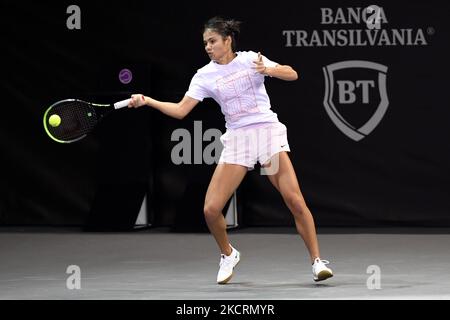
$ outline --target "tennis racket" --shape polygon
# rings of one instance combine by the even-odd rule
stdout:
[[[122,100],[113,104],[97,104],[75,99],[65,99],[57,102],[50,106],[45,112],[43,119],[44,128],[49,137],[53,140],[59,143],[72,143],[80,140],[87,136],[96,126],[103,117],[113,111],[127,106],[131,99]]]

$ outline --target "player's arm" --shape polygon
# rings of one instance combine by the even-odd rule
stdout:
[[[131,107],[139,107],[145,105],[152,107],[171,117],[178,119],[183,119],[199,102],[199,101],[190,97],[186,96],[178,103],[168,102],[163,102],[140,94],[131,95],[133,96],[128,106]]]
[[[272,77],[287,81],[293,81],[298,79],[298,75],[296,71],[290,66],[288,65],[277,65],[274,67],[265,67],[263,74],[265,74],[271,77]]]
[[[287,65],[281,65],[277,64],[276,66],[272,67],[266,67],[264,64],[263,57],[259,51],[258,56],[256,60],[253,61],[255,65],[254,67],[259,73],[287,81],[293,81],[298,79],[297,73],[291,66]]]

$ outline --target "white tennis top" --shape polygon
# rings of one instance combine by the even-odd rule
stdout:
[[[237,56],[228,64],[222,65],[212,61],[197,71],[193,77],[186,95],[199,101],[203,101],[204,98],[212,98],[220,105],[222,113],[224,114],[227,128],[233,129],[256,123],[267,122],[278,122],[277,114],[272,111],[269,97],[264,84],[265,75],[258,73],[254,68],[255,64],[253,61],[257,60],[258,54],[252,51],[244,51],[242,52],[236,52]],[[263,56],[263,62],[266,67],[273,67],[278,64]]]

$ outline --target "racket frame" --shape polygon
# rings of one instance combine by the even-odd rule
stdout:
[[[79,99],[64,99],[66,100],[61,100],[54,103],[46,110],[44,114],[43,121],[44,128],[48,136],[53,140],[59,143],[67,144],[75,142],[80,140],[86,137],[88,133],[84,134],[81,136],[71,140],[61,140],[54,137],[50,132],[48,128],[48,121],[47,116],[54,107],[55,106],[65,102],[80,102],[92,106],[98,121],[103,117],[102,108],[106,109],[109,108],[115,109],[113,105],[109,104],[100,104],[87,102]],[[98,114],[97,111],[101,111]]]

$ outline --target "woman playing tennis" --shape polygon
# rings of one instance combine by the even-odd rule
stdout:
[[[231,245],[226,232],[226,222],[222,213],[224,206],[242,181],[248,170],[253,169],[257,161],[266,170],[269,180],[280,193],[295,220],[296,227],[308,250],[312,264],[313,279],[318,282],[333,276],[332,270],[325,265],[329,262],[320,258],[319,247],[313,217],[305,202],[292,164],[288,155],[290,150],[287,137],[287,127],[278,120],[277,114],[272,111],[269,98],[264,85],[265,76],[291,81],[298,79],[297,72],[287,65],[281,65],[270,60],[259,53],[248,51],[236,51],[236,36],[239,32],[239,21],[227,20],[215,16],[204,24],[203,38],[204,46],[211,61],[195,73],[183,99],[179,103],[162,102],[140,94],[133,95],[129,107],[139,107],[145,105],[152,107],[171,117],[182,119],[200,102],[209,97],[214,99],[220,106],[226,122],[226,132],[220,139],[224,147],[206,193],[204,208],[204,213],[207,224],[217,243],[221,253],[217,283],[224,284],[230,280],[233,274],[233,270],[240,260],[240,252]]]

